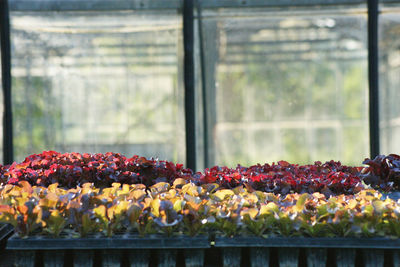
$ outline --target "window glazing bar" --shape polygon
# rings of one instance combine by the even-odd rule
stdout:
[[[185,118],[186,140],[186,163],[187,167],[195,171],[196,171],[196,137],[195,94],[195,89],[194,42],[194,0],[185,0],[183,4],[183,31],[184,53],[184,67],[185,107]]]
[[[88,0],[84,1],[80,0],[10,0],[10,11],[107,11],[130,10],[143,10],[150,9],[148,10],[161,9],[176,9],[181,8],[183,0],[129,0],[131,1],[123,0]]]
[[[378,62],[378,15],[378,0],[368,0],[368,67],[369,89],[369,121],[370,143],[370,157],[373,158],[380,154],[380,150],[379,125],[379,84],[378,77],[379,79]]]
[[[2,0],[0,3],[0,29],[1,51],[2,80],[3,98],[4,103],[3,120],[3,156],[4,164],[11,164],[13,161],[13,143],[12,120],[11,85],[11,61],[10,38],[10,28],[9,19],[8,0]]]
[[[263,0],[202,0],[202,8],[219,8],[242,7],[277,7],[300,6],[298,7],[305,6],[316,6],[339,5],[349,5],[364,4],[367,2],[364,0],[295,0],[297,1],[289,0],[273,0],[269,1]]]

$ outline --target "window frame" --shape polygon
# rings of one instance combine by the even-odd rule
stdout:
[[[186,166],[195,170],[198,156],[196,145],[196,102],[198,97],[195,93],[195,65],[194,56],[195,50],[194,21],[198,16],[200,48],[202,52],[201,15],[201,8],[239,8],[258,7],[275,8],[350,5],[367,5],[368,19],[368,62],[369,106],[369,132],[370,158],[376,157],[380,152],[379,127],[379,82],[378,33],[379,3],[400,3],[398,0],[298,0],[294,3],[290,0],[275,0],[271,1],[257,0],[167,0],[160,1],[146,0],[91,0],[87,1],[75,0],[6,0],[0,2],[0,24],[3,96],[4,105],[3,124],[3,155],[4,164],[10,164],[14,161],[13,146],[11,92],[11,69],[10,30],[9,15],[10,11],[98,11],[139,10],[175,9],[181,12],[183,21],[184,63],[185,116],[186,148]],[[210,167],[208,152],[209,135],[205,132],[203,136],[203,147],[204,167]],[[207,131],[207,114],[204,109],[202,127]],[[200,69],[204,70],[204,55],[201,51],[200,60]],[[202,70],[201,80],[205,85],[205,78]],[[203,109],[207,108],[207,103],[203,102]],[[196,17],[193,12],[197,10]],[[204,87],[202,91],[204,100]]]

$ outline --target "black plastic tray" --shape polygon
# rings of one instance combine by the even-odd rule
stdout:
[[[45,237],[41,236],[37,237],[20,238],[14,235],[8,239],[6,249],[11,250],[45,250],[68,249],[184,249],[211,248],[208,236],[192,237],[173,237],[159,236],[143,237],[130,235],[128,236],[100,237],[74,238],[59,238]]]
[[[14,229],[12,225],[8,224],[0,224],[0,242],[8,238],[13,233]]]
[[[400,239],[380,238],[318,238],[296,237],[273,237],[269,238],[253,237],[235,237],[231,238],[225,237],[216,237],[213,243],[214,247],[284,247],[307,248],[360,248],[383,249],[400,249]]]

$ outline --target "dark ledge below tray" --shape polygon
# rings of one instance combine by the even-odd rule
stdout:
[[[226,237],[215,237],[215,247],[287,247],[310,248],[365,248],[388,249],[400,249],[400,239],[394,239],[381,237],[373,238],[345,238],[340,237],[334,238],[318,238],[296,237],[273,237],[269,238],[251,237],[236,237],[232,238]]]
[[[30,250],[34,249],[41,250],[70,249],[185,249],[210,248],[210,243],[208,236],[192,237],[167,237],[163,236],[145,237],[135,236],[113,237],[109,238],[105,237],[70,238],[37,237],[20,238],[13,235],[7,242],[6,249],[13,250]]]

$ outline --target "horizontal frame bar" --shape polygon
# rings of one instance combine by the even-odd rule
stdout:
[[[165,0],[161,1],[145,0],[133,0],[129,1],[123,0],[87,0],[89,1],[74,0],[9,0],[10,11],[107,11],[130,10],[144,10],[167,9],[181,9],[183,4],[183,0]],[[201,0],[201,4],[203,8],[226,8],[249,7],[288,7],[292,6],[296,7],[307,6],[321,6],[344,5],[353,5],[366,4],[367,0],[299,0],[295,1],[291,0],[276,0],[272,1],[258,0]],[[400,0],[381,0],[382,3],[400,3]]]
[[[270,1],[260,0],[202,0],[201,2],[203,8],[219,8],[242,7],[284,7],[295,6],[299,7],[304,6],[320,6],[343,5],[351,5],[366,4],[366,0],[295,0],[297,1],[289,0],[274,0]]]
[[[161,1],[147,0],[133,0],[129,1],[123,0],[87,0],[89,1],[74,0],[9,0],[10,4],[10,11],[106,11],[129,10],[174,9],[178,9],[182,8],[183,0],[165,0]],[[271,1],[259,0],[200,0],[203,8],[225,8],[248,7],[284,7],[295,6],[299,7],[304,6],[314,6],[351,5],[366,4],[367,0],[299,0],[295,1],[291,0],[275,0]],[[400,0],[381,0],[380,3],[400,3]]]
[[[181,9],[183,0],[164,0],[160,1],[148,0],[129,0],[131,1],[124,0],[88,0],[84,1],[80,0],[9,0],[9,5],[10,11],[108,11],[131,10],[144,10],[167,9]]]

